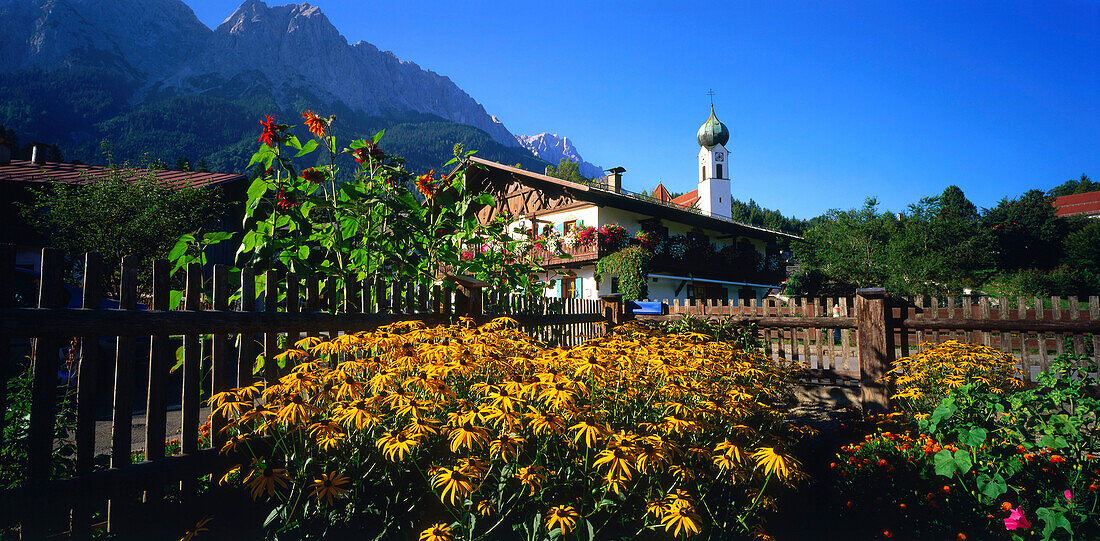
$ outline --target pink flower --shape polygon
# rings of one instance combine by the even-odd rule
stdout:
[[[1072,493],[1070,489],[1066,489],[1064,492],[1064,495],[1066,499],[1072,501],[1073,497]]]
[[[1025,517],[1023,507],[1010,510],[1010,516],[1004,519],[1003,518],[1006,530],[1025,529],[1030,529],[1032,525],[1030,523]]]

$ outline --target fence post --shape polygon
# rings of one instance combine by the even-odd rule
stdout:
[[[482,295],[483,288],[490,285],[471,276],[464,276],[460,277],[451,277],[456,284],[456,302],[455,311],[456,315],[476,318],[483,315],[483,293]]]
[[[892,347],[887,342],[886,316],[887,312],[885,288],[861,288],[856,291],[856,309],[858,350],[861,384],[861,402],[865,413],[883,413],[889,409],[889,399],[887,385],[880,381],[889,370]]]
[[[625,319],[622,300],[623,294],[619,293],[613,293],[615,294],[599,295],[600,305],[600,312],[607,320],[610,329],[623,323]]]

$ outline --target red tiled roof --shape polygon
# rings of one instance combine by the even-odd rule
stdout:
[[[12,182],[35,183],[58,182],[68,184],[79,184],[92,179],[103,178],[108,168],[101,166],[85,165],[51,162],[41,164],[20,160],[11,160],[10,165],[0,165],[0,182]],[[156,170],[155,174],[158,181],[170,187],[205,187],[227,183],[246,178],[241,174],[186,172],[165,170]],[[136,180],[146,173],[146,170],[129,169],[130,179]]]
[[[698,189],[690,191],[672,200],[673,204],[687,208],[688,208],[694,205],[699,201],[700,197],[698,193]]]
[[[1100,191],[1095,191],[1091,192],[1063,196],[1056,198],[1052,204],[1056,209],[1056,216],[1087,215],[1096,214],[1100,213]]]

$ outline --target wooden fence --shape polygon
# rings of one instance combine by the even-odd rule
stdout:
[[[1095,362],[1100,360],[1100,298],[1093,296],[1084,301],[1076,297],[1022,298],[1012,299],[981,296],[915,298],[887,296],[881,288],[860,289],[855,297],[818,299],[796,298],[785,302],[772,298],[757,302],[743,300],[735,302],[666,300],[667,316],[637,316],[641,319],[670,320],[689,314],[695,317],[713,319],[729,317],[739,321],[754,322],[760,327],[765,349],[769,355],[800,362],[813,382],[861,385],[864,408],[872,410],[888,408],[887,389],[877,382],[888,369],[892,360],[918,352],[924,343],[938,344],[951,340],[983,344],[1013,355],[1019,362],[1025,381],[1030,381],[1041,371],[1049,368],[1051,360],[1067,352],[1089,357]],[[832,317],[833,306],[838,308],[839,317]]]
[[[138,534],[151,523],[140,518],[165,520],[165,503],[192,501],[198,480],[212,474],[216,480],[232,460],[217,453],[225,439],[225,419],[211,417],[206,448],[200,448],[203,400],[208,394],[251,383],[255,377],[273,381],[286,373],[270,361],[254,376],[257,356],[269,359],[302,336],[361,331],[408,319],[440,324],[464,315],[482,323],[495,316],[482,312],[486,305],[517,320],[521,327],[557,343],[575,344],[607,320],[592,301],[559,303],[515,297],[504,299],[485,294],[482,283],[462,279],[454,290],[384,281],[344,284],[269,272],[260,279],[247,269],[232,277],[226,265],[214,265],[209,288],[204,288],[203,269],[194,263],[186,268],[182,310],[169,310],[171,277],[167,260],[153,263],[149,290],[139,295],[138,272],[131,257],[122,261],[119,309],[101,310],[103,265],[98,255],[86,254],[80,273],[84,282],[78,293],[80,308],[63,308],[63,300],[74,288],[64,286],[62,253],[51,248],[42,251],[37,308],[13,307],[14,247],[0,244],[0,412],[7,412],[7,384],[20,357],[29,355],[32,372],[29,429],[25,439],[26,471],[22,485],[0,492],[0,532],[18,522],[24,540],[64,534],[81,540],[100,527],[124,536]],[[75,432],[66,438],[57,437],[58,398],[75,402]],[[54,450],[63,443],[75,446],[73,475],[61,477],[53,471]],[[180,452],[174,456],[165,456],[169,414],[178,419]],[[97,417],[109,419],[109,448],[96,449]],[[76,344],[70,367],[58,368],[68,344]],[[143,461],[133,462],[134,441],[144,450]],[[109,464],[97,464],[97,455],[109,455]],[[0,415],[0,448],[6,444]],[[103,420],[98,431],[108,430]]]
[[[203,396],[260,378],[275,380],[285,372],[269,362],[254,376],[257,355],[267,359],[302,336],[368,330],[387,323],[414,319],[436,324],[464,315],[479,321],[506,314],[539,339],[570,346],[628,318],[617,296],[601,301],[488,295],[480,283],[466,280],[453,290],[383,281],[340,284],[268,273],[259,280],[248,269],[233,277],[225,265],[214,265],[209,289],[197,264],[186,267],[182,310],[168,310],[171,298],[168,262],[154,263],[148,290],[139,296],[138,272],[130,258],[122,263],[119,309],[101,310],[103,264],[93,253],[85,256],[81,273],[84,283],[78,292],[81,308],[63,308],[62,254],[52,249],[43,250],[36,308],[13,307],[14,249],[0,245],[0,388],[0,411],[6,411],[6,392],[12,359],[28,352],[33,370],[25,479],[18,487],[0,492],[0,529],[19,522],[24,540],[61,535],[86,539],[99,526],[121,535],[141,533],[142,517],[166,520],[168,502],[194,502],[198,480],[211,475],[216,479],[233,459],[217,454],[224,440],[224,419],[211,418],[206,448],[200,448]],[[706,318],[729,317],[759,325],[768,354],[799,361],[812,379],[860,385],[864,408],[872,412],[888,408],[888,390],[880,381],[893,359],[916,351],[919,343],[957,339],[988,344],[1017,356],[1028,377],[1067,350],[1096,357],[1100,350],[1100,316],[1097,299],[996,299],[983,298],[893,299],[880,289],[865,289],[846,299],[796,299],[791,302],[670,304],[668,316],[639,316],[666,320],[688,314]],[[66,441],[75,447],[73,475],[58,476],[51,462],[56,447]],[[74,435],[57,437],[58,397],[75,403]],[[169,417],[179,421],[180,453],[166,457]],[[62,380],[76,383],[59,394],[60,351],[74,364]],[[111,433],[104,450],[96,450],[96,434]],[[133,460],[134,442],[145,451],[140,463]],[[106,465],[96,463],[99,454],[109,457]],[[838,306],[840,317],[830,317],[833,305]]]

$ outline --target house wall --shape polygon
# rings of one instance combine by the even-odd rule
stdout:
[[[594,276],[595,270],[595,265],[586,265],[578,269],[563,269],[551,275],[553,282],[553,287],[547,288],[545,296],[551,298],[561,298],[561,282],[562,276],[567,272],[572,272],[576,274],[577,280],[577,287],[581,293],[581,298],[590,299],[596,299],[600,293]],[[605,283],[609,281],[604,280]]]

